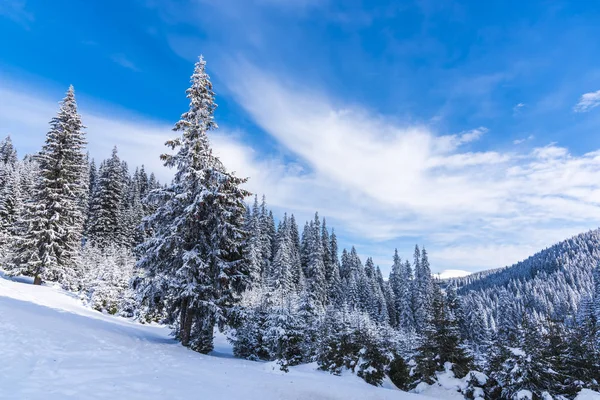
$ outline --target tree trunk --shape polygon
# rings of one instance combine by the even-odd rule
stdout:
[[[191,330],[194,318],[194,314],[192,310],[189,306],[189,302],[187,298],[185,301],[186,308],[185,306],[185,318],[183,318],[183,322],[181,326],[182,327],[181,336],[181,341],[183,346],[189,347],[190,343]],[[182,310],[183,313],[183,307]]]
[[[36,285],[41,285],[42,281],[40,277],[37,275],[35,275],[33,284]]]
[[[201,353],[206,354],[210,353],[214,348],[214,329],[215,325],[212,319],[209,317],[203,322],[203,327],[197,349],[193,349]]]
[[[185,331],[187,314],[189,301],[188,302],[188,298],[183,298],[182,301],[180,313],[180,314],[179,337],[183,345],[186,346],[189,344],[189,336],[190,335],[186,336]]]

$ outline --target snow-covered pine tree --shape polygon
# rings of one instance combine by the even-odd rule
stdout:
[[[361,302],[361,296],[363,293],[361,286],[364,281],[364,268],[355,248],[353,246],[349,253],[344,249],[342,256],[342,270],[345,276],[343,279],[344,287],[344,298],[348,306],[353,310],[363,310],[363,305]]]
[[[325,280],[328,287],[329,287],[331,281],[333,268],[332,267],[332,261],[330,243],[330,238],[328,230],[326,224],[326,220],[327,219],[323,218],[321,235],[323,252],[323,259],[325,274]]]
[[[145,166],[142,164],[139,169],[138,177],[140,194],[140,198],[143,200],[148,195],[149,191],[149,179],[147,174],[145,170]]]
[[[89,154],[90,153],[86,152],[84,157],[82,169],[82,175],[80,183],[80,192],[81,194],[78,200],[78,206],[81,212],[82,217],[83,221],[82,232],[82,239],[86,233],[86,225],[88,216],[90,200],[90,172],[89,168],[90,164]]]
[[[415,318],[413,310],[413,280],[411,264],[408,260],[403,264],[396,249],[394,254],[392,270],[389,277],[389,283],[394,295],[395,312],[397,316],[397,326],[406,331],[411,331],[415,329]]]
[[[258,197],[255,195],[253,207],[248,207],[248,212],[246,220],[246,229],[248,232],[247,242],[245,248],[249,271],[253,284],[260,284],[263,277],[262,267],[263,268],[261,236],[262,234],[260,220],[260,210],[258,202]]]
[[[89,225],[92,220],[92,215],[91,211],[93,202],[97,188],[98,180],[98,170],[94,159],[89,160],[89,164],[88,171],[89,169],[88,185],[88,194],[87,198],[88,202],[87,207],[85,211],[84,232],[85,237],[87,241],[89,230]]]
[[[309,245],[311,238],[311,229],[309,221],[306,221],[303,230],[301,237],[300,251],[301,263],[302,268],[304,276],[307,276],[307,269],[309,261]]]
[[[415,277],[414,281],[413,294],[414,313],[415,325],[419,333],[426,329],[427,322],[431,317],[431,312],[432,292],[433,286],[430,268],[428,260],[427,253],[425,249],[421,252],[419,251],[419,247],[415,245],[414,259]]]
[[[281,296],[287,296],[296,290],[292,269],[293,263],[293,259],[291,239],[288,217],[285,215],[283,220],[280,224],[277,234],[276,252],[270,270],[270,274],[268,278],[269,283],[269,287]]]
[[[290,295],[281,303],[271,309],[267,317],[264,329],[264,338],[267,343],[270,350],[271,358],[277,360],[281,370],[285,372],[289,372],[289,366],[299,365],[303,360],[305,349],[303,345],[305,338],[306,325],[305,325],[296,308],[297,295]]]
[[[0,262],[4,263],[9,261],[8,259],[17,238],[18,230],[23,209],[23,196],[21,195],[20,174],[21,169],[18,163],[13,164],[9,163],[0,162],[0,181],[2,185],[0,187]]]
[[[521,320],[524,314],[518,307],[518,303],[513,300],[511,294],[506,290],[501,290],[499,296],[497,313],[498,339],[502,345],[509,346],[517,346],[519,338],[519,327],[522,321]]]
[[[175,155],[162,155],[166,166],[177,168],[172,184],[158,193],[165,201],[147,221],[152,228],[153,235],[137,248],[142,256],[137,265],[145,271],[141,287],[142,298],[151,304],[167,304],[168,320],[175,325],[175,333],[183,345],[205,354],[213,349],[213,333],[215,324],[224,324],[230,311],[240,299],[240,293],[246,288],[249,278],[249,273],[243,257],[243,246],[248,233],[244,230],[245,198],[249,193],[239,187],[246,181],[228,172],[211,150],[207,133],[217,128],[214,118],[215,102],[211,83],[205,68],[206,62],[200,56],[191,79],[191,87],[186,91],[190,102],[189,110],[184,113],[173,129],[182,135],[167,142],[167,146],[177,151]]]
[[[518,393],[522,393],[526,391],[531,394],[531,398],[540,399],[545,398],[543,393],[549,393],[555,385],[554,381],[555,377],[553,372],[550,368],[550,363],[543,357],[542,350],[545,346],[542,342],[541,327],[534,322],[530,320],[529,316],[523,316],[520,328],[520,333],[517,347],[507,347],[504,353],[509,356],[504,360],[501,370],[492,375],[502,388],[502,398],[512,399],[517,397]]]
[[[329,286],[328,291],[329,299],[329,303],[340,310],[344,303],[344,294],[340,272],[340,263],[338,257],[338,247],[336,233],[332,230],[330,241],[330,253],[331,259],[330,263],[331,269]]]
[[[387,309],[388,320],[385,322],[392,327],[397,327],[397,316],[395,306],[395,300],[393,291],[391,290],[390,283],[384,280],[383,275],[378,265],[376,271],[376,278],[379,285],[381,291],[384,297],[385,304]]]
[[[592,305],[594,316],[595,314],[596,321],[600,321],[600,263],[593,269],[592,274],[593,289],[592,298]],[[600,340],[600,336],[598,339]]]
[[[370,256],[365,263],[365,274],[368,290],[367,310],[373,321],[383,324],[387,324],[389,320],[387,305],[384,295],[377,277],[376,269],[372,258]]]
[[[307,288],[315,307],[324,307],[327,302],[327,286],[324,259],[324,255],[320,221],[317,213],[315,213],[314,222],[311,227],[309,233],[309,240],[307,245],[308,257],[308,263],[306,269],[306,274]]]
[[[293,283],[296,293],[300,293],[304,282],[304,276],[302,268],[300,253],[300,241],[298,227],[296,223],[294,215],[292,214],[289,220],[289,224],[288,228],[290,237],[289,242],[290,250],[292,259],[291,262],[291,270]]]
[[[464,377],[470,369],[473,359],[465,352],[457,322],[449,308],[439,286],[435,284],[433,291],[430,317],[426,324],[423,332],[424,340],[419,349],[415,360],[417,364],[415,375],[422,382],[433,383],[436,371],[444,371],[447,362],[451,364],[451,369],[458,378]]]
[[[84,175],[89,173],[84,151],[85,143],[82,121],[77,111],[74,90],[71,86],[61,104],[57,116],[51,120],[45,144],[36,158],[39,164],[39,178],[36,186],[34,200],[27,205],[25,213],[25,220],[27,227],[25,234],[20,238],[14,263],[16,267],[11,273],[34,276],[34,283],[39,285],[43,281],[55,281],[67,286],[72,285],[77,274],[75,260],[81,245],[84,217],[79,200],[86,195],[87,188]]]
[[[295,251],[299,256],[300,254],[301,247],[300,240],[300,235],[299,230],[294,214],[291,214],[290,219],[290,225],[292,241]]]
[[[18,160],[16,149],[14,147],[10,135],[3,139],[0,143],[0,163],[8,164],[14,167]]]
[[[598,283],[600,280],[600,269],[597,265],[592,272],[592,281],[593,293],[587,298],[583,299],[579,306],[578,315],[570,329],[567,339],[567,348],[565,357],[567,374],[570,377],[568,390],[570,395],[576,393],[584,387],[594,390],[600,390],[600,321],[596,315],[598,295]]]
[[[94,159],[91,159],[89,166],[89,196],[88,194],[90,201],[93,197],[94,193],[95,193],[98,181],[98,170]]]
[[[123,245],[128,248],[132,248],[144,241],[144,233],[140,226],[145,214],[144,207],[141,195],[141,187],[143,184],[140,176],[139,169],[136,169],[134,176],[130,181],[124,196],[127,204],[122,217],[123,225],[121,230],[123,237]]]
[[[91,205],[90,220],[88,224],[88,239],[96,246],[101,248],[109,246],[125,244],[125,235],[123,231],[126,223],[124,219],[123,200],[125,189],[121,160],[118,155],[117,147],[115,146],[112,151],[111,158],[104,161],[101,165],[95,192],[92,199]]]
[[[269,261],[272,262],[274,257],[275,252],[276,240],[276,230],[275,219],[272,210],[269,210],[267,221],[267,228],[268,236],[270,239],[271,245],[271,249]]]

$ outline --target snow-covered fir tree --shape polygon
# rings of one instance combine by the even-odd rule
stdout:
[[[152,306],[166,306],[168,321],[174,325],[176,335],[183,345],[205,354],[213,349],[213,330],[216,324],[223,325],[249,280],[249,273],[242,246],[246,238],[244,219],[245,211],[244,198],[250,194],[239,187],[245,181],[228,172],[210,148],[208,133],[217,128],[213,115],[216,107],[212,85],[206,70],[206,63],[201,57],[195,66],[187,94],[191,106],[173,129],[182,135],[166,143],[177,153],[163,156],[166,166],[176,168],[176,174],[171,185],[156,195],[164,198],[164,202],[146,222],[154,233],[137,250],[143,255],[137,265],[145,272],[141,286],[141,298]]]
[[[314,219],[307,232],[308,238],[306,242],[307,262],[306,270],[307,290],[310,294],[315,306],[320,307],[324,307],[327,302],[327,287],[322,236],[320,220],[316,213]]]
[[[12,142],[10,135],[3,139],[0,143],[0,164],[10,165],[14,167],[18,161],[17,152]]]
[[[34,198],[26,204],[23,218],[26,224],[26,230],[18,243],[18,250],[13,261],[14,268],[11,273],[33,276],[35,285],[45,281],[55,281],[67,286],[71,285],[76,277],[76,258],[80,249],[84,220],[84,211],[79,200],[86,197],[88,171],[84,149],[85,148],[84,127],[78,112],[72,85],[61,103],[57,116],[50,123],[50,130],[47,134],[45,144],[36,159],[39,165],[39,176],[36,183]]]
[[[415,326],[418,332],[423,332],[427,327],[428,321],[431,317],[431,309],[429,308],[432,302],[432,292],[433,286],[429,262],[426,250],[419,251],[419,247],[415,245],[414,260],[414,269],[415,273],[413,297],[414,316],[415,320]]]
[[[97,180],[94,184],[95,190],[92,196],[88,225],[88,238],[92,244],[101,248],[109,246],[122,245],[126,238],[124,230],[126,223],[123,206],[123,199],[126,187],[123,178],[123,172],[121,162],[116,147],[113,147],[112,156],[101,164]]]

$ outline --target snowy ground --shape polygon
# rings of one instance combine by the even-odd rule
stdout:
[[[0,399],[46,400],[67,399],[229,399],[263,400],[302,399],[428,399],[424,396],[405,393],[394,389],[373,387],[353,375],[338,377],[316,370],[314,365],[305,365],[292,368],[288,374],[281,373],[269,363],[258,363],[232,358],[229,344],[219,335],[214,355],[210,356],[202,355],[185,349],[171,339],[166,327],[141,325],[125,319],[104,315],[87,308],[74,296],[51,287],[35,287],[26,281],[18,282],[3,279],[0,272]]]

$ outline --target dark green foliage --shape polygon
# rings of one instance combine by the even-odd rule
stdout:
[[[327,314],[320,333],[322,337],[317,354],[317,362],[320,369],[328,371],[336,375],[340,375],[343,369],[347,369],[354,372],[368,383],[377,386],[381,385],[391,362],[395,349],[393,343],[380,333],[384,328],[373,324],[366,317],[355,314],[349,321],[348,314],[335,312]]]
[[[270,360],[270,353],[264,338],[263,334],[265,330],[267,318],[267,313],[260,310],[248,310],[242,318],[242,321],[235,325],[236,331],[236,336],[233,342],[233,351],[235,356],[255,361],[260,360]]]
[[[401,390],[407,390],[410,382],[410,372],[408,366],[403,357],[396,355],[391,362],[388,367],[388,375],[390,379],[397,388]]]
[[[272,357],[276,359],[282,371],[288,372],[288,367],[300,364],[304,358],[304,326],[299,318],[291,314],[289,309],[281,309],[279,313],[273,313],[270,317],[275,320],[271,322],[270,328],[267,332],[267,337],[272,350]]]
[[[359,353],[360,357],[358,364],[358,368],[357,375],[365,380],[369,384],[377,386],[381,385],[385,376],[385,371],[391,360],[389,349],[386,349],[380,338],[372,332],[366,330],[362,331],[358,330],[357,336],[363,339],[362,347]]]
[[[319,353],[317,357],[317,362],[320,369],[328,371],[339,376],[344,368],[354,371],[358,360],[358,355],[361,349],[361,346],[356,337],[355,333],[347,326],[333,322],[331,324],[326,337],[322,340]]]
[[[457,378],[462,378],[468,373],[472,366],[472,359],[467,353],[463,346],[456,317],[436,284],[434,290],[431,317],[427,326],[424,331],[424,339],[422,344],[418,349],[418,353],[415,359],[417,365],[415,371],[416,383],[421,381],[431,384],[435,379],[435,372],[444,370],[444,364],[448,362],[452,364],[452,370]]]
[[[594,390],[600,390],[600,327],[590,302],[585,302],[582,307],[581,318],[569,332],[567,338],[566,354],[564,358],[566,365],[564,369],[567,376],[565,384],[565,389],[568,394],[575,394],[582,388],[588,388]]]

